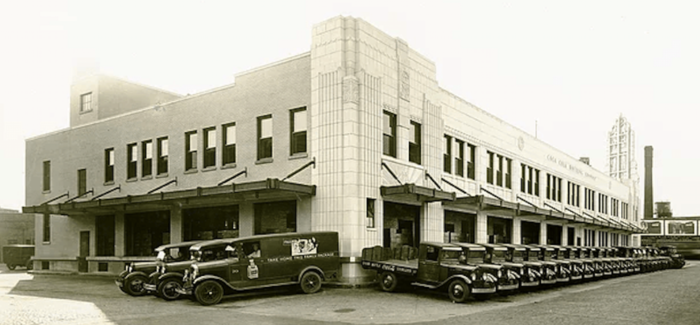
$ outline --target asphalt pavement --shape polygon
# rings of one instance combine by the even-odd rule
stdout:
[[[608,279],[517,294],[504,297],[496,296],[486,302],[471,300],[463,304],[452,304],[445,295],[422,289],[387,294],[375,288],[352,289],[325,287],[320,293],[308,295],[298,293],[294,290],[268,290],[224,299],[219,305],[205,307],[187,299],[167,302],[152,296],[131,297],[121,292],[110,278],[90,276],[32,275],[21,269],[9,271],[4,265],[0,266],[0,324],[231,324],[335,324],[339,323],[362,324],[575,324],[700,324],[696,303],[700,298],[700,261],[689,261],[684,269],[662,271]]]

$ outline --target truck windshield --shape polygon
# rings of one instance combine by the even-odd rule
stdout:
[[[458,264],[459,262],[459,258],[463,252],[459,251],[443,250],[441,253],[441,262],[446,263],[454,264]]]
[[[493,252],[493,256],[492,261],[495,262],[504,262],[505,260],[505,251],[498,250],[494,250]]]
[[[529,261],[537,261],[539,259],[539,255],[537,251],[530,251],[528,254],[529,258]]]
[[[468,259],[468,263],[471,264],[476,264],[483,263],[484,259],[484,252],[482,251],[471,251],[473,252],[469,252]]]
[[[513,254],[513,262],[522,262],[523,260],[523,255],[521,251],[514,251]]]

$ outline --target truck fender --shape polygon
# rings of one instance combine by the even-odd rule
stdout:
[[[141,275],[149,279],[149,274],[144,273],[146,272],[139,271],[135,271],[128,274],[124,277],[124,281],[125,281],[137,275]]]
[[[220,277],[213,275],[202,275],[204,276],[197,277],[193,282],[193,287],[196,287],[198,284],[207,280],[213,280],[217,282],[223,286],[224,288],[228,288],[231,290],[236,291],[236,289],[229,284],[228,281],[225,280]]]
[[[448,284],[455,279],[460,279],[466,282],[467,284],[471,286],[472,285],[472,281],[468,276],[460,274],[458,274],[450,277],[443,282],[441,283],[437,286],[435,287],[441,287]]]
[[[175,272],[167,272],[167,273],[160,275],[158,278],[159,281],[162,281],[166,279],[175,277],[181,280],[183,277],[183,273]]]
[[[301,281],[302,276],[307,272],[311,271],[315,271],[316,272],[320,275],[322,279],[325,279],[325,275],[323,271],[318,267],[314,266],[309,266],[305,268],[297,275],[296,281]]]

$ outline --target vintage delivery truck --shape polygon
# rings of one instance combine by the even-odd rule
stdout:
[[[25,267],[29,270],[33,270],[33,266],[31,258],[34,254],[35,249],[34,245],[15,244],[11,245],[5,245],[2,249],[3,263],[5,263],[9,270],[14,270],[18,266]]]
[[[446,243],[430,242],[422,242],[415,257],[410,252],[416,248],[404,246],[404,248],[395,250],[378,246],[363,249],[362,260],[363,268],[376,270],[379,284],[382,290],[389,292],[395,291],[402,284],[410,285],[437,290],[446,290],[449,297],[453,302],[464,302],[473,294],[477,299],[496,292],[496,278],[490,272],[485,272],[478,266],[470,264],[475,261],[464,253],[461,247]],[[483,258],[483,248],[479,257],[479,259]]]
[[[522,264],[524,271],[520,278],[520,285],[522,289],[531,289],[539,286],[544,265],[541,262],[537,261],[537,254],[535,253],[533,258],[530,258],[529,253],[530,247],[518,244],[500,244],[507,249],[506,260],[508,262]]]
[[[196,258],[197,253],[192,251],[190,248],[204,241],[188,241],[170,245],[164,248],[159,249],[156,258],[156,270],[149,275],[148,283],[144,284],[144,289],[149,293],[153,293],[166,300],[175,300],[181,296],[174,290],[182,286],[182,278],[184,274],[184,270],[188,269],[191,264]],[[212,255],[214,255],[213,251],[217,249],[223,252],[225,245],[212,245]]]
[[[193,245],[191,251],[202,251],[202,256],[193,253],[196,260],[185,272],[182,287],[174,289],[178,294],[192,296],[203,305],[211,305],[219,303],[226,295],[257,289],[281,286],[297,286],[305,293],[314,293],[320,290],[323,281],[335,280],[339,275],[340,264],[339,259],[338,232],[309,232],[307,233],[291,233],[260,235],[220,241],[222,243],[228,241],[224,250],[225,256],[208,258],[206,252]]]

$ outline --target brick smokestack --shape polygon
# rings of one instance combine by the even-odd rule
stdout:
[[[654,210],[653,185],[653,146],[647,146],[644,148],[645,156],[645,174],[644,197],[644,219],[652,219]]]

